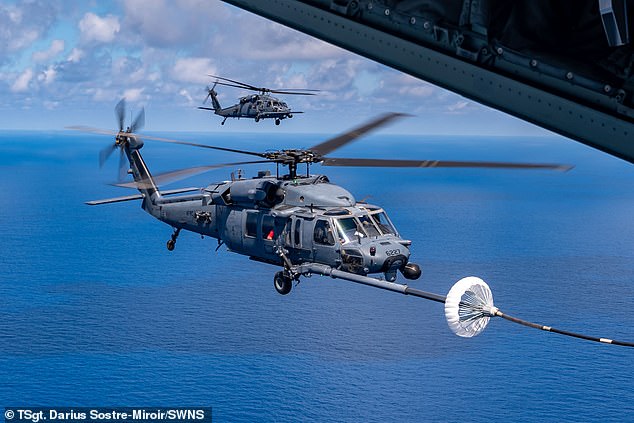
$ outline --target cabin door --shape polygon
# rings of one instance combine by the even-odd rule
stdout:
[[[294,216],[288,219],[286,227],[286,247],[289,252],[289,258],[293,264],[299,264],[310,260],[312,254],[310,238],[306,236],[307,223],[310,223],[306,219]]]
[[[314,227],[312,232],[313,256],[313,260],[316,262],[328,265],[336,268],[341,262],[340,249],[335,238],[331,222],[327,219],[317,219],[314,224]]]

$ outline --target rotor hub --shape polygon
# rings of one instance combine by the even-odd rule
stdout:
[[[273,152],[264,153],[264,157],[269,160],[286,165],[302,163],[317,163],[323,160],[321,156],[310,150],[294,149],[287,149]]]

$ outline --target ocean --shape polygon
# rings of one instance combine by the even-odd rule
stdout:
[[[634,349],[573,339],[493,319],[483,334],[470,340],[454,336],[446,325],[442,304],[323,277],[306,278],[286,296],[279,296],[272,285],[276,268],[218,249],[215,240],[183,232],[173,253],[164,247],[172,229],[142,212],[138,201],[90,207],[83,202],[133,193],[107,184],[116,180],[117,156],[99,170],[98,151],[112,141],[110,137],[75,133],[10,131],[0,134],[0,376],[0,406],[213,406],[213,422],[488,422],[492,421],[555,422],[623,421],[634,419]],[[627,341],[634,341],[634,185],[633,165],[561,137],[498,137],[402,136],[377,134],[337,150],[336,156],[566,163],[576,166],[570,172],[478,169],[356,169],[311,167],[311,173],[324,173],[359,198],[384,207],[403,237],[413,240],[412,260],[420,264],[424,275],[410,286],[444,295],[463,276],[478,275],[491,286],[496,304],[503,312],[553,327]],[[328,136],[279,134],[238,134],[226,133],[160,133],[185,140],[256,151],[316,145]],[[154,173],[192,166],[240,161],[245,157],[147,141],[141,153]],[[226,180],[235,168],[224,168],[165,187],[204,186],[213,181]],[[242,166],[248,177],[267,165]]]

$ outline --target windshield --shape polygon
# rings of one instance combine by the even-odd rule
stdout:
[[[352,217],[348,217],[346,218],[339,218],[335,219],[335,224],[337,228],[337,232],[341,242],[346,243],[358,237],[363,237],[368,235],[364,232],[356,218]]]
[[[394,227],[384,211],[380,211],[378,212],[374,212],[369,215],[375,223],[377,227],[378,227],[382,234],[386,235],[387,234],[397,235],[396,231]]]
[[[381,234],[374,221],[369,215],[361,215],[363,216],[359,216],[359,220],[363,228],[368,235],[368,236],[373,237],[377,237],[381,235]]]
[[[394,235],[398,236],[396,230],[386,214],[382,209],[371,213],[353,217],[343,217],[334,219],[337,234],[342,244],[352,241],[359,238],[368,237],[378,237],[384,235]]]

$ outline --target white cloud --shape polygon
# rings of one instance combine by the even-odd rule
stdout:
[[[44,107],[49,110],[53,110],[57,108],[60,104],[60,102],[56,101],[51,101],[45,100],[43,103]]]
[[[178,59],[172,68],[171,75],[175,80],[192,83],[201,83],[203,84],[209,82],[208,74],[216,74],[217,71],[210,58],[199,58],[188,58]]]
[[[313,61],[329,59],[340,59],[346,57],[347,53],[340,48],[296,31],[260,18],[254,19],[249,16],[237,21],[232,25],[222,29],[226,34],[216,39],[214,49],[230,55],[237,56],[243,59],[271,61],[290,60],[294,61],[301,60]],[[239,37],[225,36],[234,33],[239,33]]]
[[[84,52],[80,49],[76,48],[73,48],[70,53],[67,59],[67,61],[72,62],[78,62],[84,56]]]
[[[22,73],[18,76],[14,82],[11,87],[11,92],[23,92],[28,90],[29,86],[34,74],[33,69],[29,68]]]
[[[92,100],[99,102],[112,102],[117,99],[116,93],[112,90],[105,89],[101,88],[96,88],[94,89],[93,88],[86,90],[86,94],[92,94]]]
[[[84,16],[79,23],[79,27],[83,40],[87,42],[94,41],[104,43],[109,43],[113,41],[116,35],[120,30],[119,20],[116,16],[108,15],[102,18],[88,11]]]
[[[19,24],[22,22],[22,18],[23,14],[21,10],[16,8],[8,8],[7,11],[7,15],[11,21],[11,22],[15,24]]]
[[[180,95],[186,99],[188,104],[194,104],[195,102],[191,95],[190,95],[189,91],[185,89],[181,89],[179,92],[179,96]]]
[[[17,51],[21,49],[25,48],[29,46],[39,38],[40,34],[35,30],[30,29],[26,29],[21,31],[14,37],[9,40],[7,44],[9,51]]]
[[[51,42],[50,48],[41,51],[37,51],[32,54],[32,58],[34,62],[39,63],[45,62],[50,60],[54,58],[64,50],[65,44],[64,40],[56,39]]]
[[[175,47],[187,48],[190,46],[205,43],[215,23],[230,22],[229,13],[226,6],[217,1],[199,0],[125,0],[123,4],[125,16],[125,29],[137,34],[147,45],[160,48]]]
[[[57,75],[57,71],[56,70],[53,66],[49,66],[46,70],[42,71],[38,76],[38,81],[42,82],[46,85],[52,83],[55,79]]]
[[[141,88],[131,88],[133,89],[129,89],[125,90],[123,96],[127,101],[134,102],[139,100],[142,99],[143,90],[145,89]]]
[[[466,101],[462,100],[452,104],[451,104],[447,106],[447,110],[452,113],[456,113],[461,111],[467,107],[469,103]]]
[[[53,2],[38,0],[31,1],[5,2],[0,2],[0,65],[16,60],[20,56],[15,54],[30,47],[44,36],[56,20],[58,5]]]
[[[434,92],[434,88],[429,85],[425,85],[421,83],[417,86],[407,86],[399,88],[399,93],[403,95],[407,95],[417,97],[427,97],[431,96]]]

